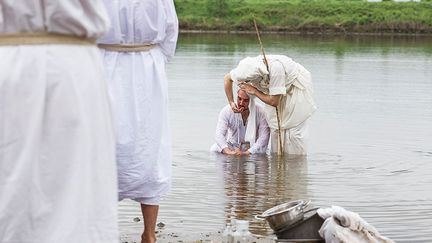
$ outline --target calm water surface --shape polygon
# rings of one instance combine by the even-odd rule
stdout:
[[[260,54],[254,35],[180,35],[176,56],[169,65],[171,122],[173,138],[173,190],[162,201],[158,222],[166,223],[162,231],[192,238],[200,233],[216,233],[223,230],[225,223],[231,218],[251,220],[251,232],[261,235],[270,235],[271,231],[265,223],[256,220],[252,217],[273,206],[290,200],[303,199],[312,200],[313,206],[326,207],[337,205],[358,213],[384,235],[398,242],[432,242],[432,38],[396,37],[312,37],[263,35],[267,53],[285,54],[304,65],[312,73],[318,109],[310,121],[310,148],[307,158],[288,157],[282,160],[265,156],[236,158],[209,153],[219,110],[227,104],[223,91],[223,76],[244,57]],[[134,218],[141,216],[138,205],[130,200],[120,203],[120,220],[121,234],[126,237],[140,234],[142,222],[134,222]]]

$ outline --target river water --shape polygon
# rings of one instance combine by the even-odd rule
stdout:
[[[213,233],[223,230],[225,223],[233,218],[250,220],[252,233],[269,236],[272,232],[266,224],[252,217],[271,207],[290,200],[303,199],[312,201],[313,206],[322,207],[337,205],[356,213],[378,229],[381,234],[399,242],[432,242],[432,39],[424,37],[307,37],[287,35],[262,35],[267,54],[285,54],[302,64],[312,73],[318,109],[309,122],[310,133],[309,152],[306,158],[289,157],[282,159],[263,156],[237,158],[208,153],[213,141],[214,131],[219,111],[226,103],[223,88],[223,76],[244,57],[259,55],[259,48],[255,35],[197,34],[180,34],[176,56],[167,67],[169,79],[171,122],[173,141],[173,189],[162,201],[158,221],[166,225],[158,231],[189,239],[198,239],[202,234]],[[139,206],[131,201],[120,202],[119,213],[121,235],[126,238],[139,235],[143,221],[135,222],[140,215]]]

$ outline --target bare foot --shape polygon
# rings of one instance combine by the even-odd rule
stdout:
[[[142,243],[155,243],[156,241],[155,229],[156,225],[157,218],[159,206],[157,205],[149,205],[141,204],[141,208],[144,220],[144,230],[142,236]]]
[[[145,233],[143,233],[141,237],[141,243],[155,243],[156,241],[156,239],[155,234],[151,235],[150,236]]]

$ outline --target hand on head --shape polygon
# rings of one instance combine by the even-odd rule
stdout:
[[[240,83],[240,88],[246,92],[247,92],[247,94],[251,95],[255,95],[257,91],[257,90],[252,84],[248,83],[242,83],[241,85]]]

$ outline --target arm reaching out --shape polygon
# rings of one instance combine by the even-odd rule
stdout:
[[[232,89],[233,84],[233,80],[231,79],[231,75],[228,73],[227,73],[224,78],[224,88],[226,96],[228,100],[228,102],[231,108],[234,113],[238,113],[242,111],[237,105],[234,101],[233,94],[233,87]]]

